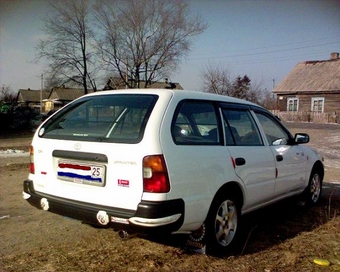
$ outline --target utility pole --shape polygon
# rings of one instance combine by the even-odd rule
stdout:
[[[273,100],[275,100],[275,108],[273,109],[278,110],[278,100],[276,96],[275,98],[275,95],[273,91],[275,89],[275,79],[273,79],[273,90],[272,89],[273,95]]]
[[[42,107],[43,109],[42,103],[42,99],[43,85],[43,74],[41,74],[41,82],[40,97],[40,113],[42,113]]]

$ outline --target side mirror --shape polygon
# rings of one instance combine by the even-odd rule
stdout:
[[[304,133],[296,133],[294,139],[297,144],[304,144],[309,142],[310,138],[308,134]]]

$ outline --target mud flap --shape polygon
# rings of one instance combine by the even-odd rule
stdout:
[[[189,251],[190,251],[201,254],[206,254],[206,228],[204,223],[200,228],[196,230],[189,235],[185,244],[186,249]]]

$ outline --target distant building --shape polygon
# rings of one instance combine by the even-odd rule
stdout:
[[[53,89],[49,92],[49,94],[48,98],[43,101],[45,106],[45,112],[47,112],[51,110],[56,110],[60,108],[74,100],[84,95],[85,93],[83,88],[72,88],[59,87],[55,88],[51,88]],[[91,88],[88,92],[88,93],[92,93],[93,91]]]
[[[326,113],[333,113],[338,115],[340,112],[340,62],[339,53],[336,52],[331,54],[331,58],[327,60],[307,61],[298,63],[288,75],[275,87],[273,91],[277,96],[277,107],[280,111],[295,112]]]
[[[40,109],[40,101],[48,98],[50,92],[48,91],[44,91],[27,89],[19,89],[17,96],[17,99],[16,99],[18,106],[23,107],[28,107],[33,108]]]
[[[77,98],[84,95],[84,89],[78,88],[66,88],[62,87],[60,88],[53,88],[49,91],[45,91],[26,89],[19,89],[17,96],[17,105],[21,107],[31,107],[29,108],[40,110],[40,101],[42,101],[42,105],[41,112],[43,113],[58,109]],[[89,93],[93,92],[92,90],[88,90]]]
[[[40,92],[40,90],[27,90],[19,89],[17,97],[17,103],[22,106],[27,106],[33,108],[40,108],[40,102],[42,99],[42,105],[41,112],[46,113],[52,110],[56,110],[60,108],[74,100],[84,95],[85,93],[83,88],[54,87],[50,91],[46,91]],[[112,77],[108,81],[106,87],[102,90],[126,89],[124,82],[118,78]],[[148,88],[159,88],[178,89],[183,90],[179,83],[173,83],[166,81],[162,82],[153,82]],[[88,93],[92,93],[94,91],[89,88]],[[40,96],[42,93],[42,97]]]

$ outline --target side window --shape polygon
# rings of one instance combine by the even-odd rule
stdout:
[[[248,110],[230,109],[223,109],[222,112],[224,117],[225,125],[225,135],[226,139],[225,140],[227,145],[253,146],[259,146],[263,145],[261,137],[257,127],[251,114]]]
[[[287,111],[294,112],[298,111],[299,105],[299,99],[297,98],[288,98],[287,103]]]
[[[326,100],[322,97],[317,97],[315,98],[316,97],[312,98],[311,103],[311,111],[314,112],[323,113],[324,111],[324,100]]]
[[[221,143],[220,138],[217,118],[216,113],[214,106],[212,102],[192,101],[186,101],[181,104],[179,110],[175,111],[178,113],[174,117],[172,125],[171,131],[175,144],[194,145],[217,145]]]
[[[289,138],[289,136],[283,128],[274,120],[268,116],[264,114],[260,113],[256,113],[256,115],[261,124],[262,127],[266,135],[266,137],[270,145],[286,145]]]

